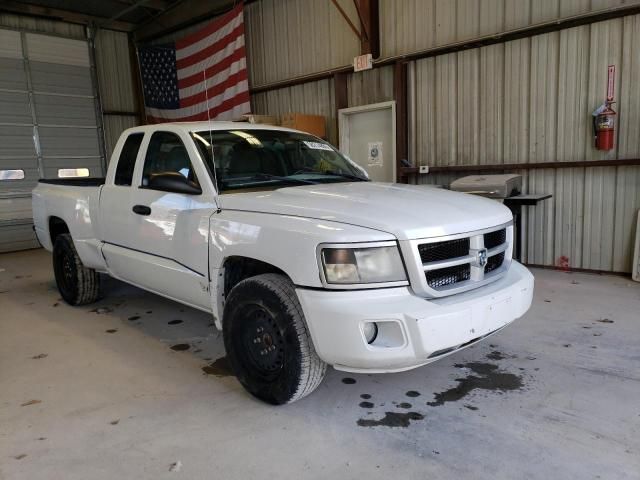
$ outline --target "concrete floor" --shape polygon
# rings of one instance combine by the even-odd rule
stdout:
[[[60,479],[267,478],[282,479],[321,478],[360,479],[416,478],[640,479],[640,285],[625,278],[536,270],[536,292],[533,308],[523,319],[481,344],[426,367],[395,375],[348,375],[331,369],[323,385],[310,397],[287,407],[271,407],[250,398],[224,368],[222,339],[205,314],[109,279],[101,303],[73,309],[62,302],[54,285],[49,253],[39,250],[0,256],[0,479]]]

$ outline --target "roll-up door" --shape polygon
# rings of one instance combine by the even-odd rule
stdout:
[[[88,41],[0,29],[0,252],[36,247],[37,243],[32,231],[31,192],[39,178],[53,178],[77,176],[103,176],[104,152],[99,126],[99,116],[91,67]]]

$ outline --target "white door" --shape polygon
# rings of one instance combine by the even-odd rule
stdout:
[[[136,285],[201,309],[210,310],[208,259],[208,244],[209,218],[217,208],[208,175],[201,162],[195,162],[186,146],[192,147],[190,139],[168,132],[153,132],[149,139],[144,158],[139,158],[131,186],[126,193],[115,191],[119,186],[107,187],[103,194],[104,204],[105,243],[103,250],[109,268],[115,276]],[[177,193],[152,186],[150,180],[152,176],[167,173],[184,176],[203,190],[200,194]],[[112,221],[115,228],[106,228]]]
[[[365,170],[373,181],[396,182],[395,135],[395,102],[392,101],[338,110],[339,112],[340,150]]]

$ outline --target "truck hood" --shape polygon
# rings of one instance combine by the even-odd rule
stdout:
[[[236,210],[319,219],[355,225],[390,233],[400,240],[406,240],[436,237],[478,230],[509,222],[512,218],[511,211],[498,201],[428,186],[366,182],[350,182],[289,187],[270,190],[223,194],[219,198],[222,210]]]

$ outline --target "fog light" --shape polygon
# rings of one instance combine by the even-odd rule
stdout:
[[[363,332],[366,340],[369,345],[374,342],[378,334],[378,327],[377,323],[373,322],[366,322],[363,327]]]

